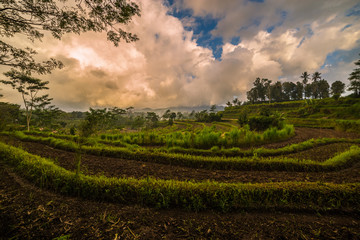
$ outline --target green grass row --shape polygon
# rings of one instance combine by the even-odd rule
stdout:
[[[331,138],[321,138],[317,139],[310,139],[303,142],[293,144],[280,148],[263,148],[263,147],[252,149],[243,149],[235,147],[228,149],[214,147],[209,150],[197,149],[191,149],[178,147],[166,148],[160,148],[159,151],[167,152],[172,153],[176,153],[196,155],[203,156],[213,156],[236,157],[248,157],[252,156],[263,157],[284,155],[288,154],[295,153],[321,146],[337,143],[349,143],[360,144],[360,139]]]
[[[346,184],[314,183],[300,182],[267,183],[249,184],[238,183],[200,182],[189,182],[170,180],[158,180],[151,178],[142,179],[124,178],[108,178],[101,176],[89,176],[66,170],[56,165],[50,160],[31,154],[19,149],[0,142],[0,159],[15,168],[18,173],[41,187],[53,190],[59,193],[89,199],[102,200],[128,204],[138,204],[161,208],[168,208],[179,207],[197,211],[207,209],[214,209],[224,211],[265,208],[305,209],[318,210],[350,209],[357,211],[360,206],[360,183]]]
[[[240,147],[263,144],[269,142],[279,141],[284,140],[294,135],[294,127],[291,125],[285,125],[283,129],[270,128],[261,133],[252,131],[246,126],[240,129],[234,128],[228,132],[215,131],[215,127],[204,127],[201,131],[193,132],[176,131],[171,133],[163,134],[158,134],[155,132],[146,132],[128,133],[112,135],[101,134],[99,140],[105,143],[109,142],[111,145],[121,146],[125,147],[129,144],[134,144],[142,146],[156,146],[179,147],[185,148],[208,149],[215,147],[221,148]],[[58,138],[76,141],[77,137],[75,136],[59,135]],[[51,133],[39,132],[34,132],[30,135],[49,136],[56,136]],[[113,140],[116,144],[112,144]]]
[[[318,162],[310,160],[301,160],[283,157],[263,158],[257,156],[253,157],[221,157],[217,156],[211,157],[198,156],[172,153],[154,152],[142,148],[138,149],[134,148],[125,148],[105,146],[85,146],[81,147],[84,153],[100,156],[115,157],[117,158],[149,162],[190,167],[195,168],[215,169],[250,170],[281,171],[332,171],[348,167],[360,160],[360,148],[356,146],[351,147],[351,149],[323,162]],[[56,148],[68,151],[78,152],[78,146],[75,142],[51,137],[44,138],[40,137],[28,136],[21,132],[17,132],[10,135],[24,141],[29,141],[38,142],[49,145]]]
[[[260,147],[261,148],[247,149],[243,149],[236,147],[230,148],[228,149],[224,148],[220,148],[216,146],[208,150],[202,149],[189,148],[177,147],[166,147],[155,149],[150,149],[154,152],[176,153],[189,155],[210,156],[235,157],[251,157],[255,156],[260,157],[276,156],[289,154],[311,149],[316,147],[321,146],[337,143],[347,143],[360,144],[360,139],[332,138],[320,138],[318,139],[310,139],[303,142],[293,144],[280,148],[273,149]],[[120,147],[124,147],[132,149],[136,149],[140,151],[145,151],[147,149],[136,146],[126,144],[119,140],[115,141],[89,139],[87,141],[88,145],[96,145],[96,141],[97,142],[107,145]],[[74,141],[78,138],[77,136],[61,135],[50,134],[34,132],[22,132],[27,135],[44,136],[51,136],[55,138],[66,139]]]

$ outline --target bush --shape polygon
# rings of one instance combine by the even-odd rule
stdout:
[[[251,130],[263,131],[269,128],[274,125],[273,124],[274,118],[267,116],[257,116],[249,118],[248,123]]]

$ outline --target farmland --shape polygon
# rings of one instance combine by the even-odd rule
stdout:
[[[89,239],[155,239],[160,236],[167,239],[191,239],[244,238],[248,239],[267,238],[359,238],[360,174],[360,136],[353,124],[345,131],[335,130],[336,126],[324,128],[319,125],[314,128],[292,124],[296,118],[298,123],[307,119],[293,116],[278,128],[270,128],[263,131],[253,131],[247,126],[241,128],[235,118],[228,118],[220,122],[204,123],[188,120],[176,121],[171,125],[136,131],[107,131],[82,138],[75,134],[38,131],[6,131],[1,134],[0,152],[2,169],[1,180],[1,220],[7,224],[1,229],[1,236],[21,238],[76,239],[85,237]],[[232,117],[236,111],[227,109],[223,115]],[[292,108],[286,114],[291,115]],[[354,121],[349,118],[342,121]]]

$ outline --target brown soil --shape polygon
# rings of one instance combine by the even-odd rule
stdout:
[[[82,199],[67,197],[40,189],[16,175],[10,168],[0,163],[0,239],[51,239],[65,235],[71,239],[226,239],[360,239],[360,216],[355,213],[329,213],[323,214],[310,212],[306,213],[297,212],[259,211],[224,213],[209,211],[196,213],[178,209],[166,210],[159,210],[131,204],[127,205],[90,201]],[[322,173],[249,171],[213,171],[120,159],[82,155],[82,170],[88,174],[100,174],[117,177],[128,176],[139,178],[150,176],[163,179],[195,180],[200,181],[208,179],[225,182],[316,181],[339,183],[348,182],[360,182],[360,162],[350,168],[335,172]],[[2,140],[16,146],[21,145],[23,149],[38,155],[54,159],[56,163],[65,168],[71,170],[75,169],[75,157],[73,153],[59,150],[38,143],[22,142],[9,138],[1,137]],[[351,144],[340,143],[319,147],[287,156],[323,161],[337,153],[348,149]],[[281,143],[285,145],[317,137],[342,137],[353,138],[360,137],[353,134],[339,133],[333,130],[323,129],[303,129],[296,129],[296,136],[289,141]]]

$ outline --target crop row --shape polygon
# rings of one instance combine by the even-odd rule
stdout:
[[[154,162],[164,164],[183,166],[195,168],[216,169],[248,170],[285,171],[331,171],[341,169],[350,166],[360,159],[360,149],[357,145],[352,147],[347,151],[342,153],[324,162],[318,162],[310,160],[300,160],[282,157],[266,158],[262,158],[257,156],[249,157],[228,157],[230,158],[216,156],[211,157],[198,156],[149,151],[143,148],[126,148],[94,145],[90,146],[85,145],[80,148],[85,153],[100,156],[114,157],[124,159],[135,160],[149,162]],[[79,146],[74,142],[50,137],[44,138],[40,137],[28,136],[20,132],[16,132],[13,136],[21,140],[38,142],[68,151],[79,152]]]
[[[223,133],[207,126],[200,131],[196,132],[188,132],[178,131],[166,134],[158,134],[155,132],[147,132],[129,133],[110,135],[102,134],[100,137],[101,141],[105,143],[113,143],[119,146],[125,146],[128,144],[134,144],[142,146],[159,146],[176,147],[202,149],[209,149],[213,147],[224,148],[237,147],[263,144],[269,142],[280,141],[288,138],[294,134],[294,127],[291,125],[287,125],[282,129],[270,128],[262,133],[258,133],[250,130],[247,126],[241,129],[235,128],[228,132]],[[69,140],[76,140],[76,136],[62,135],[57,137]],[[49,136],[53,136],[52,133],[35,132],[31,135]]]
[[[134,203],[162,208],[182,207],[196,211],[206,209],[215,209],[223,211],[227,211],[239,209],[258,208],[313,209],[317,210],[350,209],[355,210],[360,208],[360,183],[346,184],[295,182],[248,184],[240,183],[223,183],[207,181],[203,182],[189,182],[170,180],[160,180],[149,178],[144,179],[122,178],[110,178],[94,176],[89,176],[63,169],[50,160],[31,154],[19,149],[0,142],[0,160],[4,161],[13,167],[23,176],[40,186],[63,194],[98,200],[103,200],[122,203]]]
[[[188,155],[211,156],[234,157],[250,157],[255,156],[259,157],[276,156],[283,155],[300,152],[306,150],[311,149],[315,147],[327,145],[337,143],[347,143],[360,144],[360,139],[332,138],[320,138],[318,139],[310,139],[303,142],[288,145],[284,147],[271,149],[262,147],[258,148],[247,149],[243,149],[236,147],[225,149],[227,148],[220,148],[216,146],[208,150],[204,149],[187,148],[179,147],[166,147],[154,149],[151,149],[152,152],[179,153]],[[147,151],[147,149],[136,146],[132,146],[121,141],[112,141],[96,139],[87,139],[89,145],[94,145],[98,142],[109,146],[126,147],[131,149],[136,148],[140,151]],[[44,136],[70,140],[71,141],[77,141],[78,136],[62,135],[58,135],[50,133],[34,132],[22,132],[27,135]]]

